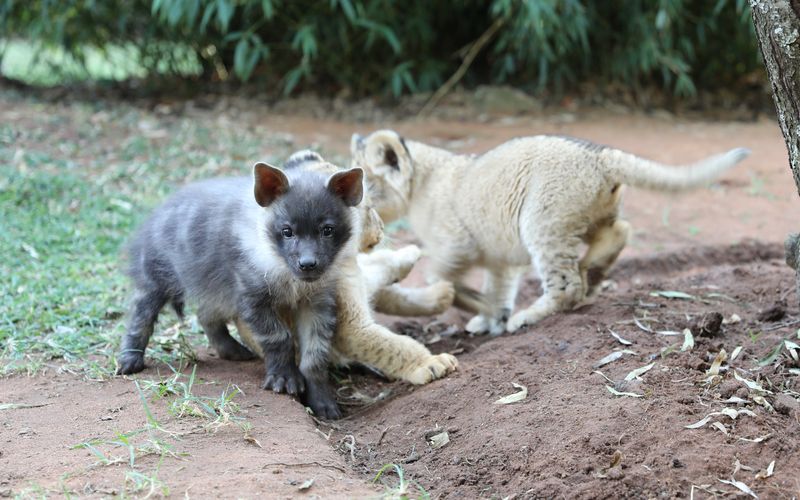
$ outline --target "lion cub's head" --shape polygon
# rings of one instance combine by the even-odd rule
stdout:
[[[395,132],[390,130],[379,130],[365,137],[355,134],[351,138],[351,166],[361,168],[365,171],[371,202],[383,220],[389,222],[400,218],[407,212],[411,189],[411,181],[413,174],[413,161],[403,138]]]

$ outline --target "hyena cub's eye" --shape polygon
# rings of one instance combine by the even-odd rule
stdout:
[[[282,236],[286,238],[290,238],[293,237],[293,233],[292,229],[288,227],[284,227],[281,231]]]
[[[322,235],[325,237],[329,237],[333,236],[334,232],[334,228],[331,226],[324,226],[322,229]]]

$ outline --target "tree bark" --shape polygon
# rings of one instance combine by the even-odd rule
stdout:
[[[779,124],[787,146],[790,166],[799,195],[800,193],[800,0],[750,0],[754,26],[763,58],[772,87]],[[797,273],[797,294],[800,301],[800,234],[790,234],[785,241],[786,261]]]

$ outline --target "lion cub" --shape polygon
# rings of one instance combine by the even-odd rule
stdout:
[[[683,168],[671,168],[612,148],[569,137],[541,136],[513,139],[481,155],[460,155],[414,141],[406,141],[393,131],[382,130],[363,138],[355,134],[351,142],[352,166],[364,168],[373,203],[380,216],[387,222],[407,215],[412,229],[424,244],[432,260],[432,276],[456,283],[455,306],[479,313],[467,325],[467,331],[497,334],[530,325],[555,312],[568,310],[580,304],[588,295],[592,295],[626,244],[631,226],[618,215],[623,183],[659,191],[678,191],[702,186],[749,155],[749,150],[738,148]],[[543,294],[529,307],[508,318],[513,309],[520,275],[532,263],[542,279]],[[482,295],[459,284],[467,271],[475,265],[486,269]],[[589,247],[581,257],[582,245]]]

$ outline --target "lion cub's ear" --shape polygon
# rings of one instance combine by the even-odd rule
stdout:
[[[286,193],[289,189],[289,182],[285,174],[278,168],[263,162],[259,162],[254,165],[254,192],[255,198],[258,204],[263,207],[267,207],[272,203],[280,196]]]
[[[327,185],[329,190],[338,197],[343,200],[346,205],[352,207],[356,206],[362,201],[364,193],[363,182],[363,170],[360,168],[353,168],[346,171],[338,172],[330,177]]]
[[[365,139],[358,138],[357,142],[364,145],[364,147],[371,151],[373,160],[396,170],[400,170],[402,160],[410,162],[411,158],[410,154],[403,138],[397,132],[390,130],[380,130],[371,134]],[[375,157],[376,153],[379,156]]]

